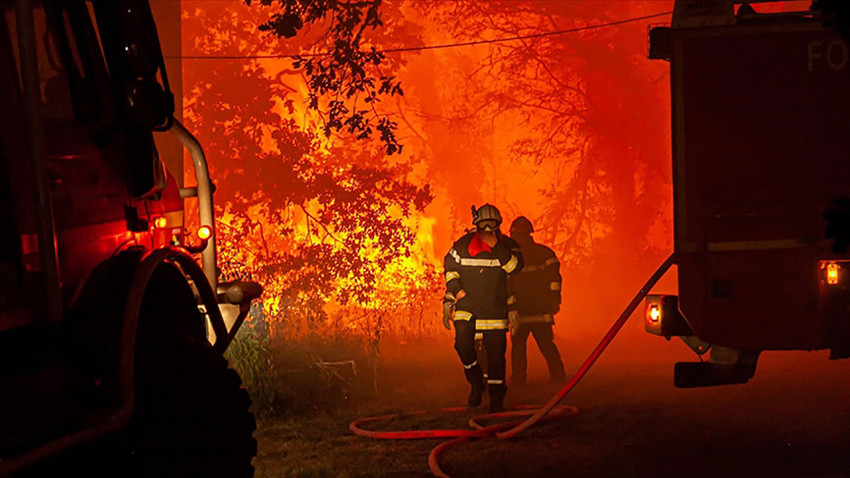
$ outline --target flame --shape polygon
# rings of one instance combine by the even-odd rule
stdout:
[[[657,257],[665,257],[672,248],[672,188],[670,174],[670,112],[668,64],[646,60],[646,22],[519,42],[392,54],[388,57],[406,92],[403,99],[378,106],[400,124],[399,140],[406,145],[402,157],[380,158],[378,145],[321,135],[321,117],[306,108],[307,87],[288,59],[183,60],[184,116],[204,143],[217,187],[217,215],[223,271],[259,280],[264,284],[263,313],[281,324],[282,333],[297,333],[331,327],[377,333],[386,330],[401,334],[427,332],[437,326],[443,254],[470,223],[469,206],[492,202],[502,210],[506,226],[520,214],[533,220],[536,240],[554,248],[561,258],[567,310],[583,310],[588,324],[615,313],[619,299],[646,275]],[[516,13],[512,2],[405,2],[386,3],[387,28],[367,41],[379,47],[446,44],[563,29],[670,10],[673,2],[533,2]],[[338,198],[307,198],[299,205],[280,201],[321,173],[345,186],[353,180],[352,164],[387,173],[392,179],[418,187],[429,185],[433,200],[425,209],[394,205],[372,219],[393,226],[390,249],[370,223],[356,229],[313,219]],[[299,52],[314,39],[277,40],[256,30],[274,11],[234,2],[183,1],[183,55],[244,56]],[[336,254],[363,263],[345,276],[326,279]],[[240,179],[254,168],[264,172],[254,181]],[[620,278],[602,285],[593,279],[601,275]],[[321,255],[323,262],[312,261],[303,251]],[[759,5],[757,9],[798,8]]]

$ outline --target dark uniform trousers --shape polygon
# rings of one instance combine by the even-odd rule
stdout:
[[[455,331],[455,342],[454,346],[464,367],[467,380],[472,384],[481,384],[484,378],[475,345],[475,336],[476,332],[475,319],[454,321]],[[505,379],[506,361],[505,356],[507,345],[506,330],[484,330],[483,335],[483,341],[487,354],[487,380],[490,385],[491,393],[495,391],[500,392],[505,389]]]
[[[508,276],[523,269],[523,260],[519,245],[509,237],[498,235],[496,245],[488,246],[477,232],[469,232],[456,241],[444,259],[446,282],[445,300],[454,303],[455,309],[452,316],[455,329],[455,348],[463,365],[466,377],[472,386],[469,402],[470,406],[477,406],[484,383],[488,385],[491,409],[501,409],[506,390],[505,378],[508,319],[508,311],[512,309],[508,303]],[[486,350],[488,375],[485,383],[483,369],[475,347],[476,328],[481,332]]]
[[[515,334],[512,338],[511,363],[512,367],[512,380],[517,383],[523,383],[527,377],[527,340],[530,333],[533,337],[546,361],[551,379],[560,380],[565,377],[564,367],[558,349],[554,342],[552,323],[540,323],[520,324]]]

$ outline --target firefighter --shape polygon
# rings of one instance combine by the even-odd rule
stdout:
[[[535,242],[531,235],[534,231],[532,223],[522,215],[513,221],[510,228],[510,237],[519,244],[526,264],[521,273],[512,276],[509,281],[509,302],[514,309],[509,316],[510,322],[512,349],[511,354],[512,384],[524,385],[527,375],[527,366],[526,345],[529,334],[533,335],[539,349],[546,360],[550,377],[553,382],[561,382],[565,377],[563,364],[558,350],[553,339],[554,314],[560,310],[561,296],[561,276],[559,270],[559,262],[554,252],[550,248]]]
[[[500,227],[502,220],[499,210],[491,204],[485,204],[478,209],[472,208],[474,229],[457,240],[444,258],[446,285],[446,291],[443,309],[443,325],[450,330],[453,321],[455,330],[455,347],[464,368],[466,378],[471,387],[467,405],[473,408],[480,405],[486,382],[490,398],[490,411],[494,412],[503,410],[503,400],[506,393],[505,374],[508,321],[507,278],[522,269],[523,261],[518,244],[510,238],[501,234]],[[486,381],[476,352],[475,341],[476,330],[481,332],[487,353],[488,371]]]

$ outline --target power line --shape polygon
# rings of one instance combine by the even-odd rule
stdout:
[[[648,3],[670,3],[674,0],[534,0],[538,3],[543,3],[547,2],[556,3],[572,3],[587,2],[600,3],[604,2],[611,3],[633,3],[640,2],[645,4]],[[149,3],[235,3],[239,3],[245,6],[245,0],[148,0]],[[454,2],[458,0],[440,0],[446,3]],[[523,2],[528,0],[510,0],[508,1]],[[808,1],[806,0],[798,0],[801,1]]]
[[[463,47],[498,43],[566,34],[605,28],[671,15],[673,11],[667,11],[638,17],[586,26],[548,32],[495,39],[470,41],[466,42],[410,47],[392,48],[376,51],[380,53],[393,53],[432,50]],[[197,60],[248,59],[274,59],[299,57],[311,57],[330,56],[332,53],[324,53],[256,55],[213,56],[209,55],[203,56],[170,56],[165,58],[193,59]]]

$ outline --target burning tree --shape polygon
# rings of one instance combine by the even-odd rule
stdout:
[[[305,52],[293,56],[293,66],[304,72],[309,90],[309,107],[322,115],[324,135],[329,138],[332,133],[344,131],[360,139],[368,139],[377,131],[388,155],[402,152],[402,146],[396,138],[397,123],[376,107],[382,98],[404,94],[400,83],[390,72],[399,68],[397,62],[388,62],[384,53],[378,50],[376,43],[386,47],[390,38],[383,35],[382,0],[316,2],[311,0],[258,0],[261,5],[274,8],[271,19],[260,26],[260,31],[271,32],[280,38],[291,39],[311,25],[319,26],[319,30],[302,38]],[[245,0],[249,6],[253,0]]]
[[[645,122],[640,115],[657,111],[655,117],[666,115],[666,104],[655,84],[664,76],[653,77],[652,66],[645,65],[644,25],[601,29],[587,28],[594,25],[658,12],[642,7],[602,6],[595,2],[517,2],[461,0],[454,2],[418,2],[437,25],[445,27],[456,41],[490,39],[519,38],[513,41],[498,41],[477,47],[484,50],[471,60],[476,64],[466,71],[466,82],[477,85],[457,101],[449,119],[488,134],[498,129],[505,138],[511,161],[529,165],[532,172],[546,179],[540,190],[542,211],[534,218],[543,226],[540,237],[556,247],[566,264],[587,266],[606,241],[618,245],[605,251],[606,255],[631,243],[637,253],[660,254],[669,245],[663,238],[667,233],[652,228],[664,222],[662,207],[670,193],[667,144],[658,138],[667,138],[666,122]],[[624,41],[624,28],[635,41]],[[576,31],[548,36],[547,32]],[[524,125],[504,131],[505,125]]]
[[[316,132],[326,126],[299,103],[296,92],[304,90],[303,77],[292,68],[288,59],[272,60],[254,58],[269,48],[256,36],[255,29],[269,19],[261,12],[241,7],[205,3],[183,22],[194,51],[229,58],[215,61],[199,59],[185,72],[187,116],[211,157],[212,176],[218,179],[216,197],[222,256],[222,274],[227,278],[249,278],[265,285],[265,314],[277,324],[272,330],[293,337],[357,329],[373,336],[385,328],[401,327],[400,323],[378,323],[377,306],[415,311],[424,294],[434,294],[436,270],[416,244],[420,216],[431,198],[428,184],[416,185],[410,179],[412,164],[402,159],[388,159],[382,146],[347,137],[324,141]],[[383,300],[392,285],[413,282],[395,301]],[[372,320],[367,326],[357,324],[364,315]],[[295,47],[284,43],[270,48]]]
[[[604,266],[638,271],[668,247],[670,217],[665,216],[665,198],[669,196],[667,113],[661,71],[644,65],[645,24],[556,35],[539,34],[651,13],[641,6],[610,5],[600,8],[598,2],[515,2],[459,0],[455,2],[310,2],[298,0],[263,0],[261,8],[229,3],[184,0],[186,52],[223,57],[217,60],[190,60],[185,72],[187,115],[206,145],[219,186],[216,195],[226,276],[249,277],[266,285],[264,311],[277,333],[292,337],[353,331],[374,346],[387,331],[407,335],[426,331],[436,323],[433,310],[439,303],[439,263],[433,259],[435,236],[440,256],[462,226],[468,226],[469,204],[499,203],[507,219],[521,213],[534,219],[539,239],[555,246],[577,285]],[[418,52],[416,46],[527,36],[519,40]],[[400,78],[409,94],[401,98]]]

